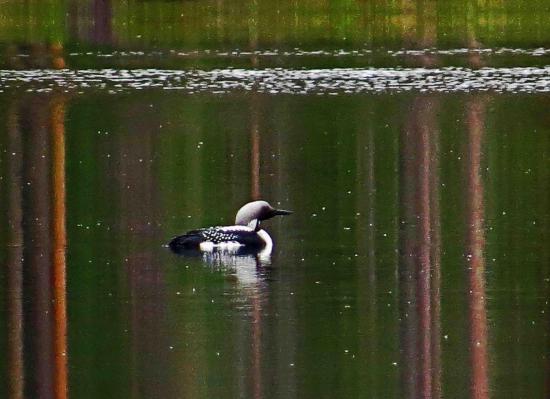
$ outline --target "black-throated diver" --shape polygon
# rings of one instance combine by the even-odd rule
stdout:
[[[190,231],[174,238],[170,241],[169,246],[172,250],[177,252],[188,251],[195,251],[210,252],[216,250],[221,250],[233,252],[245,251],[262,250],[262,252],[271,252],[273,244],[272,239],[266,231],[260,228],[260,222],[271,218],[278,215],[288,215],[292,213],[291,211],[273,208],[268,202],[260,200],[247,203],[241,207],[237,213],[234,226],[218,226],[199,229]]]

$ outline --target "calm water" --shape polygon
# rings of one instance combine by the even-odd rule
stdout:
[[[111,398],[541,398],[550,395],[550,195],[550,58],[548,5],[518,1],[469,11],[453,6],[445,10],[422,5],[344,2],[333,8],[322,2],[281,2],[274,8],[261,1],[238,5],[233,2],[67,2],[47,2],[45,7],[8,1],[1,14],[0,101],[0,286],[0,397]],[[265,199],[295,214],[264,223],[276,243],[271,258],[218,256],[186,257],[175,255],[164,246],[171,237],[196,227],[232,223],[237,208],[254,197]]]

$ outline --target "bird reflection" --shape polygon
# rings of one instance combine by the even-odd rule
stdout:
[[[172,249],[173,252],[181,256],[195,258],[201,258],[205,265],[215,270],[222,270],[234,275],[240,285],[250,287],[258,284],[265,280],[266,276],[266,271],[271,264],[271,248],[264,248],[261,250],[256,250],[244,247],[234,250],[217,250],[205,252],[197,250],[182,250],[176,251]]]
[[[270,266],[271,262],[271,254],[261,251],[256,254],[236,255],[228,253],[220,252],[205,253],[202,258],[205,263],[213,267],[227,270],[233,272],[239,284],[243,286],[252,286],[257,284],[264,280],[266,276],[266,267]]]

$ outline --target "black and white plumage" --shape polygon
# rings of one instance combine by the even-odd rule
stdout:
[[[289,215],[291,211],[276,209],[265,201],[253,201],[243,206],[237,213],[234,226],[220,226],[204,228],[190,231],[174,238],[170,241],[169,245],[172,250],[176,252],[194,251],[209,252],[217,250],[239,253],[243,253],[260,250],[264,252],[271,252],[273,244],[272,240],[268,233],[264,230],[259,228],[261,221],[266,220],[278,215]]]

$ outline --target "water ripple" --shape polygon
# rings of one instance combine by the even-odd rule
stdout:
[[[200,58],[211,57],[230,57],[234,58],[255,56],[264,57],[363,57],[374,55],[386,55],[392,57],[438,55],[446,56],[475,55],[505,55],[509,56],[518,55],[537,57],[550,55],[550,49],[541,47],[537,48],[502,48],[459,48],[441,49],[435,48],[413,49],[400,49],[396,50],[388,49],[359,49],[349,50],[345,49],[317,50],[307,50],[299,48],[289,49],[270,49],[252,50],[234,49],[230,50],[210,49],[200,49],[185,51],[176,50],[132,51],[118,50],[111,52],[70,52],[69,57],[79,57],[83,56],[100,57],[162,57],[167,56]]]
[[[431,69],[423,68],[378,68],[294,69],[218,69],[209,71],[197,70],[170,70],[148,69],[121,70],[113,69],[83,70],[0,70],[0,91],[13,88],[22,89],[32,92],[46,92],[54,90],[79,91],[98,89],[104,89],[114,92],[149,89],[181,90],[190,93],[206,92],[217,93],[227,93],[237,91],[253,91],[272,94],[329,94],[383,92],[406,92],[410,91],[431,92],[482,92],[487,91],[509,93],[533,93],[550,91],[550,67],[489,68],[473,69],[452,67]]]

